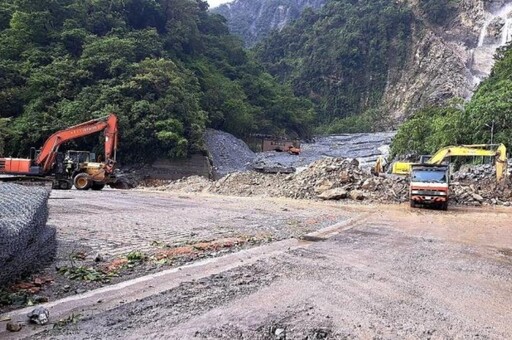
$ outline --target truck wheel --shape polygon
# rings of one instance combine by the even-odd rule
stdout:
[[[414,200],[410,200],[410,207],[415,208],[416,206],[416,202]]]
[[[91,187],[92,183],[88,174],[83,173],[79,173],[74,179],[74,184],[76,189],[79,190],[87,190]]]
[[[446,211],[448,210],[448,202],[445,202],[440,205],[441,210]]]
[[[104,183],[100,183],[94,182],[91,187],[92,190],[98,191],[102,190],[105,186],[105,184]]]

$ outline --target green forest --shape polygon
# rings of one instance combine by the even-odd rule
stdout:
[[[306,8],[301,18],[281,31],[275,31],[255,48],[256,56],[272,74],[276,76],[282,83],[291,85],[295,94],[313,101],[318,115],[318,124],[324,127],[320,132],[353,132],[359,130],[368,131],[381,128],[378,120],[385,115],[378,110],[387,83],[390,70],[400,68],[405,62],[412,37],[413,14],[407,3],[384,0],[334,1],[329,2],[318,12]]]
[[[382,0],[332,0],[317,12],[307,8],[299,19],[280,31],[275,31],[251,50],[244,49],[242,40],[230,34],[224,17],[208,12],[208,4],[201,0],[3,0],[0,4],[0,156],[27,156],[31,146],[39,147],[50,134],[60,129],[114,112],[120,117],[120,157],[127,162],[149,161],[161,157],[176,158],[203,151],[202,138],[204,130],[209,127],[226,131],[242,137],[257,133],[294,137],[307,137],[314,133],[362,132],[381,130],[389,125],[380,104],[390,75],[398,74],[408,55],[418,20],[407,3]],[[456,100],[445,106],[422,108],[399,129],[392,148],[393,154],[411,153],[430,153],[445,145],[467,143],[484,143],[492,141],[490,125],[494,125],[493,141],[512,144],[512,50],[510,46],[500,50],[492,74],[479,87],[469,103]],[[419,2],[419,10],[432,25],[442,25],[450,21],[456,10],[456,0],[424,0]],[[78,140],[73,147],[86,149],[99,140],[97,136]]]
[[[496,63],[489,77],[482,82],[470,101],[466,103],[455,101],[445,106],[424,108],[417,113],[400,127],[392,145],[392,156],[410,153],[423,154],[431,154],[442,147],[449,145],[492,143],[503,143],[510,148],[512,144],[512,44],[500,49],[495,57]]]
[[[244,49],[242,41],[229,34],[224,17],[208,13],[207,2],[199,0],[112,0],[108,1],[86,0],[3,0],[0,4],[0,153],[12,156],[26,156],[31,146],[40,146],[53,131],[114,112],[120,117],[120,155],[127,161],[143,161],[161,157],[182,157],[202,150],[202,135],[206,127],[221,129],[239,136],[257,132],[295,136],[308,136],[315,114],[310,100],[297,98],[289,86],[280,84]]]

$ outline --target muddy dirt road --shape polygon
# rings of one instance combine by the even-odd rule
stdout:
[[[68,317],[71,311],[81,315],[78,321],[35,335],[41,339],[321,339],[471,338],[502,339],[512,338],[512,303],[512,210],[505,208],[455,208],[447,212],[411,208],[401,205],[348,205],[254,198],[235,198],[215,196],[178,196],[170,194],[105,192],[102,198],[91,195],[86,198],[75,196],[67,202],[63,199],[52,202],[53,223],[63,229],[69,219],[65,213],[73,204],[81,212],[71,216],[85,235],[79,236],[74,232],[60,233],[67,242],[78,238],[92,249],[104,247],[113,253],[129,249],[133,240],[141,240],[139,246],[153,239],[158,228],[168,241],[194,236],[199,239],[232,236],[237,233],[253,234],[262,230],[275,236],[263,244],[175,270],[169,270],[147,279],[125,283],[101,294],[93,291],[78,301],[56,301],[49,310],[57,318]],[[117,227],[107,232],[105,217],[91,217],[92,206],[105,202],[107,214]],[[33,329],[25,328],[16,338],[34,338]],[[138,228],[129,239],[121,235],[129,226]],[[120,213],[110,208],[113,204],[121,208]],[[87,216],[81,225],[77,216]],[[91,206],[83,206],[86,200]]]

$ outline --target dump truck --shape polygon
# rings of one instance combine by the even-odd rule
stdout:
[[[449,193],[449,168],[447,165],[425,164],[411,164],[410,169],[409,194],[411,207],[415,207],[421,205],[426,206],[430,206],[446,210],[448,209]]]
[[[39,150],[32,148],[28,159],[18,158],[0,158],[0,175],[10,175],[1,177],[0,181],[51,181],[53,189],[69,190],[74,186],[79,190],[102,190],[107,183],[114,188],[118,183],[114,171],[116,163],[118,136],[117,116],[113,113],[107,116],[92,120],[58,131],[50,136]],[[94,155],[85,151],[77,151],[59,152],[59,147],[63,144],[74,139],[90,135],[103,131],[105,136],[104,149],[105,153],[103,161],[98,161]]]

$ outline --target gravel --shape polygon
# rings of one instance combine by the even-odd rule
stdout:
[[[267,168],[272,169],[274,173],[279,169],[284,169],[283,173],[288,171],[289,168],[299,169],[303,168],[314,162],[326,157],[339,158],[352,158],[357,159],[361,166],[365,168],[373,165],[379,156],[387,157],[389,153],[389,147],[391,140],[395,134],[394,132],[383,132],[379,133],[370,133],[346,134],[317,137],[313,142],[301,144],[301,151],[300,155],[291,155],[287,153],[271,152],[257,153],[253,163],[255,169],[263,171]]]
[[[214,178],[219,178],[231,172],[242,171],[249,169],[255,155],[243,141],[228,133],[211,129],[208,129],[204,136],[206,147],[212,159],[214,171]]]
[[[277,152],[273,151],[258,153],[253,153],[244,142],[230,134],[220,131],[209,129],[204,136],[207,149],[211,155],[214,168],[214,178],[218,179],[230,173],[254,170],[266,173],[292,173],[296,170],[307,166],[311,163],[326,157],[343,158],[356,158],[363,168],[373,165],[379,156],[387,157],[389,153],[389,146],[395,133],[391,132],[350,134],[345,134],[317,137],[313,142],[301,144],[301,155],[292,155],[285,152]]]

